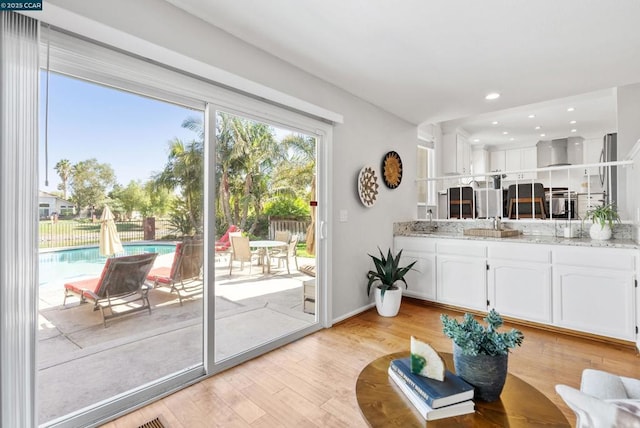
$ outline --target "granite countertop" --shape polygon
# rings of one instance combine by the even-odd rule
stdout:
[[[410,231],[396,233],[396,236],[423,237],[433,238],[469,240],[510,242],[557,245],[610,248],[633,249],[640,249],[640,245],[630,239],[612,239],[604,241],[597,240],[593,240],[589,238],[569,238],[540,235],[532,235],[522,234],[518,236],[498,238],[494,237],[484,237],[464,235],[462,232],[449,232],[441,231],[432,232]]]

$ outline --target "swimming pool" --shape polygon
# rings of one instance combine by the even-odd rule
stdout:
[[[43,252],[39,253],[39,285],[41,288],[46,287],[61,287],[64,283],[75,280],[99,276],[103,268],[107,258],[99,255],[99,251],[98,247],[84,247],[71,249]],[[156,252],[159,256],[175,252],[175,244],[167,243],[154,243],[152,244],[141,244],[123,245],[126,255],[130,255]]]

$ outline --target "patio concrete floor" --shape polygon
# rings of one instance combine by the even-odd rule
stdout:
[[[68,298],[66,307],[62,306],[64,292],[60,289],[42,290],[40,294],[37,359],[38,373],[38,417],[40,423],[49,421],[165,376],[202,363],[203,346],[202,329],[203,299],[200,291],[184,300],[181,306],[175,293],[170,293],[168,288],[160,287],[150,291],[151,315],[145,311],[110,320],[104,328],[100,311],[93,311],[93,304],[79,304],[77,298]],[[272,269],[271,274],[263,273],[259,267],[253,266],[251,274],[247,265],[243,271],[236,267],[230,277],[227,264],[223,261],[216,268],[215,302],[216,312],[216,362],[309,325],[315,321],[315,316],[303,312],[302,293],[303,281],[312,278],[294,269],[288,275],[285,269]],[[157,265],[170,264],[172,255],[157,259]],[[305,260],[301,264],[308,264],[314,260]]]

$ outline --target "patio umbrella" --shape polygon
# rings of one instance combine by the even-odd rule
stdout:
[[[109,257],[114,255],[117,253],[122,253],[124,250],[117,232],[113,214],[107,205],[105,205],[101,218],[101,224],[99,240],[99,251],[100,255]]]
[[[316,207],[312,205],[310,208],[311,222],[307,229],[306,234],[306,247],[307,253],[312,255],[315,254],[315,233],[316,211]],[[311,201],[316,201],[316,180],[314,175],[312,180],[311,187]]]

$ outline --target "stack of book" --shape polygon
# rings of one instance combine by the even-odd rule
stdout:
[[[474,392],[473,387],[459,377],[447,370],[444,381],[435,380],[412,373],[411,368],[410,358],[394,359],[390,364],[388,371],[389,376],[398,386],[419,412],[427,421],[471,413],[475,412],[473,399]]]

